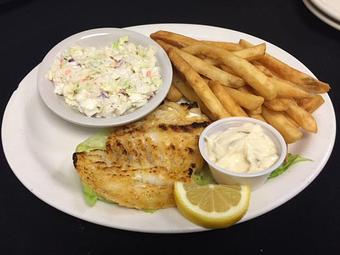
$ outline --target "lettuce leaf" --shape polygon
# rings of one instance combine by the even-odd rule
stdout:
[[[271,179],[276,177],[280,175],[290,168],[292,166],[296,164],[297,163],[305,161],[311,161],[313,160],[300,156],[302,155],[288,153],[286,158],[284,162],[280,167],[275,170],[269,175],[268,179]]]
[[[288,153],[286,158],[283,164],[278,168],[272,172],[268,178],[269,179],[275,178],[276,177],[282,174],[286,171],[292,166],[300,162],[309,161],[313,161],[298,154],[294,154]],[[192,180],[199,185],[215,184],[217,182],[215,182],[211,173],[206,163],[205,165],[200,171],[196,171],[192,176]]]
[[[111,131],[111,129],[104,129],[100,131],[92,136],[88,138],[77,146],[76,148],[76,152],[88,152],[94,150],[105,150],[106,146],[106,142],[109,135]]]
[[[93,207],[96,203],[98,199],[98,198],[97,194],[87,185],[88,184],[82,183],[83,196],[84,196],[85,201],[88,206]]]
[[[100,201],[111,204],[116,204],[116,203],[109,201],[102,197],[97,195],[86,183],[82,182],[82,186],[83,196],[85,201],[88,206],[92,207],[97,203],[95,202]],[[151,214],[157,211],[156,209],[142,209],[145,213],[149,213]]]
[[[156,209],[142,209],[142,211],[144,211],[146,213],[150,213],[151,214],[157,211]]]
[[[94,150],[105,150],[106,146],[106,142],[109,135],[111,131],[111,129],[103,129],[97,133],[92,136],[88,138],[77,146],[76,148],[76,152],[78,153],[83,152],[88,152]],[[97,195],[87,184],[82,182],[82,188],[84,199],[87,205],[91,206],[91,207],[95,205],[98,200],[104,200],[98,196]]]
[[[216,183],[214,180],[209,168],[208,168],[207,164],[205,164],[202,169],[193,173],[191,178],[196,184],[201,185],[213,184]]]
[[[116,41],[112,43],[112,47],[113,49],[117,49],[121,47],[123,44],[128,42],[128,36],[124,36],[120,38]]]
[[[87,183],[82,182],[82,189],[84,198],[87,205],[91,206],[91,207],[95,205],[97,201],[101,201],[106,203],[115,204],[117,204],[113,202],[108,200],[96,194],[95,191],[93,191],[91,187],[86,184]]]

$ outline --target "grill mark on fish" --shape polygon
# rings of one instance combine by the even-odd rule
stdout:
[[[159,124],[159,128],[165,131],[169,129],[171,129],[177,132],[190,132],[194,129],[201,128],[203,128],[209,125],[209,122],[205,121],[206,122],[194,122],[190,124],[184,125],[180,125],[168,124],[170,125],[163,124]]]
[[[193,169],[191,168],[189,168],[188,171],[188,175],[190,178],[193,172]]]
[[[168,129],[167,125],[163,124],[159,124],[159,128],[165,131]]]
[[[77,158],[78,160],[77,154],[80,154],[78,153],[73,153],[72,157],[73,163],[73,165],[76,169],[77,165]]]
[[[193,154],[194,153],[194,149],[190,147],[187,147],[186,150],[187,150],[189,154]]]
[[[181,105],[187,107],[188,111],[189,110],[193,108],[198,108],[198,106],[197,102],[193,102],[189,103],[181,103]]]

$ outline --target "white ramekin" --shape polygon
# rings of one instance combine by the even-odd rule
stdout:
[[[270,125],[262,121],[250,118],[244,117],[228,117],[230,118],[225,118],[212,123],[201,133],[199,141],[199,147],[201,154],[205,160],[208,164],[212,174],[216,182],[222,184],[241,184],[248,185],[253,190],[262,185],[267,179],[271,172],[278,168],[283,162],[286,156],[287,152],[287,146],[284,139],[278,131]],[[263,129],[266,135],[268,135],[273,141],[277,149],[279,157],[277,161],[270,167],[258,172],[254,173],[240,173],[225,169],[217,165],[209,159],[206,147],[206,142],[205,138],[219,131],[223,131],[231,127],[239,126],[245,123],[251,123],[260,125]]]

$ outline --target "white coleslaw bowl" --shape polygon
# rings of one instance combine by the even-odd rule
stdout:
[[[253,190],[257,188],[262,185],[266,181],[270,174],[282,164],[285,159],[287,152],[287,146],[282,136],[275,128],[268,124],[262,121],[255,119],[244,117],[229,117],[214,122],[205,128],[203,132],[201,133],[199,141],[199,147],[201,155],[208,164],[211,171],[213,177],[217,183],[224,184],[237,184],[248,185]],[[233,171],[229,169],[222,168],[209,159],[207,149],[206,142],[205,138],[219,131],[223,131],[231,127],[240,126],[245,123],[251,123],[260,125],[263,129],[264,133],[273,141],[276,147],[279,157],[275,163],[270,167],[257,172],[249,173],[241,173]]]
[[[42,100],[51,111],[65,120],[75,124],[91,127],[100,127],[121,126],[136,121],[150,113],[162,103],[166,96],[170,88],[172,79],[172,68],[170,60],[164,50],[154,41],[150,38],[146,36],[130,30],[117,28],[99,28],[89,30],[75,34],[65,39],[52,48],[44,58],[39,67],[37,82],[38,89]],[[162,84],[154,96],[143,106],[129,113],[124,114],[120,116],[116,116],[103,118],[89,117],[75,109],[65,103],[64,98],[54,93],[54,85],[52,81],[48,80],[46,76],[54,61],[63,51],[76,44],[83,47],[101,47],[109,45],[123,36],[128,36],[130,42],[139,45],[145,46],[150,46],[156,49],[157,66],[159,66],[162,79]]]

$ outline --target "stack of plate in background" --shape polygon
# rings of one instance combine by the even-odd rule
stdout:
[[[340,30],[340,0],[303,0],[304,3],[309,10],[316,16],[321,20],[331,26],[339,30]]]

